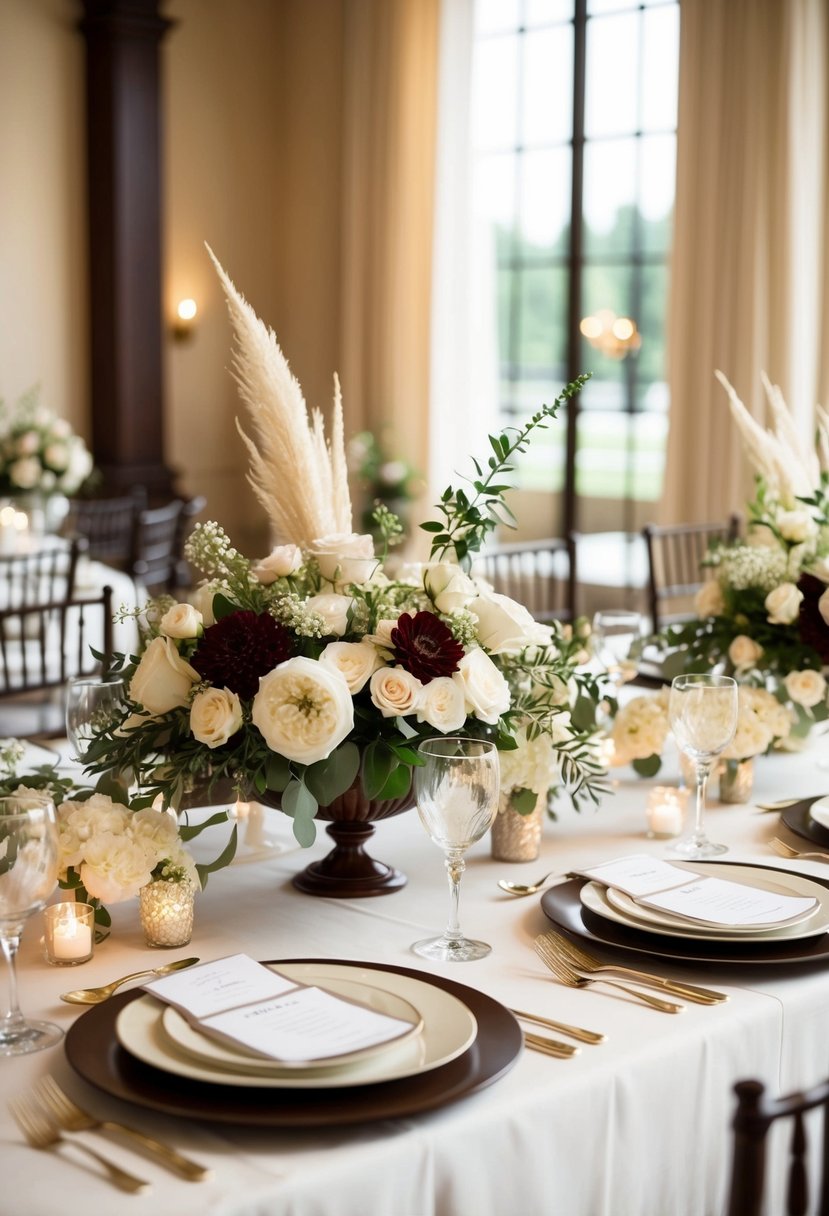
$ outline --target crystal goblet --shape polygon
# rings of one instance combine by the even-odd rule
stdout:
[[[679,840],[670,851],[687,859],[702,859],[726,852],[727,846],[711,842],[704,831],[703,822],[707,782],[714,762],[734,737],[737,723],[738,705],[737,685],[734,678],[706,673],[694,673],[676,677],[672,682],[669,700],[669,720],[678,747],[694,764],[696,783],[696,806],[693,830],[689,836]]]

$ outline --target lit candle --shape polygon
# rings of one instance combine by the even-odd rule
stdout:
[[[90,905],[65,902],[48,907],[45,912],[46,922],[45,942],[48,962],[59,965],[74,965],[88,960],[92,956],[94,944],[94,910]]]
[[[688,791],[666,786],[656,786],[650,791],[646,808],[646,815],[648,827],[648,837],[665,839],[678,836],[682,830]]]

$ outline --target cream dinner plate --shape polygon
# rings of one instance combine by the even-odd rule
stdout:
[[[829,829],[829,797],[825,797],[812,804],[809,810],[809,816],[822,827]]]
[[[326,981],[324,986],[327,991],[362,1004],[378,1012],[408,1023],[408,1028],[395,1038],[348,1054],[297,1064],[282,1063],[246,1052],[241,1046],[236,1048],[199,1032],[174,1007],[168,1006],[162,1016],[162,1027],[169,1040],[188,1056],[207,1064],[235,1071],[267,1076],[313,1075],[323,1068],[341,1067],[393,1049],[423,1029],[423,1017],[412,1004],[396,994],[355,981],[339,979]]]
[[[770,929],[725,930],[691,925],[668,916],[653,909],[645,909],[618,891],[611,892],[599,884],[590,882],[581,887],[580,896],[583,905],[595,914],[627,927],[665,937],[727,942],[768,941],[805,938],[819,935],[829,930],[829,889],[804,877],[776,869],[772,877],[770,870],[747,865],[698,862],[688,866],[690,872],[716,876],[785,894],[815,897],[819,906],[801,922]]]
[[[196,1059],[170,1038],[163,1021],[167,1006],[147,995],[129,1003],[117,1016],[116,1032],[120,1045],[138,1059],[168,1073],[218,1085],[266,1088],[337,1088],[371,1084],[412,1076],[440,1067],[459,1056],[476,1040],[477,1022],[465,1004],[447,992],[423,980],[397,973],[331,963],[279,963],[278,971],[298,981],[336,991],[337,983],[343,981],[351,998],[359,988],[363,999],[376,999],[378,989],[407,1003],[419,1011],[423,1019],[423,1030],[391,1045],[388,1049],[349,1064],[330,1065],[305,1071],[284,1070],[265,1075],[232,1070],[225,1065]]]

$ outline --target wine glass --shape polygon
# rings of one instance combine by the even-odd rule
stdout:
[[[672,682],[669,700],[669,720],[678,747],[694,763],[696,783],[696,806],[694,826],[691,835],[677,842],[670,851],[685,858],[702,859],[726,852],[727,846],[710,842],[703,829],[703,816],[707,783],[714,761],[733,739],[737,725],[738,697],[736,680],[727,676],[700,673],[678,676]]]
[[[76,761],[83,763],[86,751],[99,732],[122,717],[126,704],[126,694],[123,679],[118,676],[85,676],[71,680],[68,686],[66,704],[66,727],[67,737],[74,749]]]
[[[55,807],[52,798],[33,792],[0,797],[0,946],[9,966],[9,987],[8,1010],[0,1019],[0,1057],[30,1053],[54,1045],[63,1037],[63,1031],[53,1023],[25,1020],[18,1005],[15,961],[25,920],[36,911],[42,909],[58,883],[58,833]]]
[[[617,694],[622,685],[636,675],[636,660],[630,656],[635,643],[645,637],[645,619],[639,612],[627,610],[602,610],[595,613],[592,626],[595,652]]]
[[[441,737],[426,740],[420,744],[418,750],[425,763],[415,769],[415,790],[419,817],[431,838],[444,852],[450,890],[450,918],[446,929],[440,936],[416,942],[411,948],[416,954],[434,961],[467,961],[484,957],[492,948],[486,943],[465,938],[460,928],[458,910],[461,877],[465,869],[464,852],[490,828],[498,808],[500,773],[496,746],[490,742],[458,737]]]

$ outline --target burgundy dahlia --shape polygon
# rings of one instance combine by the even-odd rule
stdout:
[[[390,632],[396,660],[404,669],[425,684],[437,677],[448,676],[455,672],[464,653],[463,646],[456,640],[447,626],[433,612],[421,611],[412,616],[405,614],[400,616],[396,625]]]
[[[797,584],[804,596],[800,606],[798,625],[800,637],[803,644],[812,647],[818,654],[824,664],[829,663],[829,627],[823,617],[818,606],[818,602],[827,589],[827,585],[812,575],[802,574]]]
[[[295,655],[294,639],[291,632],[269,615],[245,610],[232,613],[206,629],[190,662],[197,672],[214,686],[228,688],[244,699],[252,699],[259,690],[259,680],[278,664]]]

